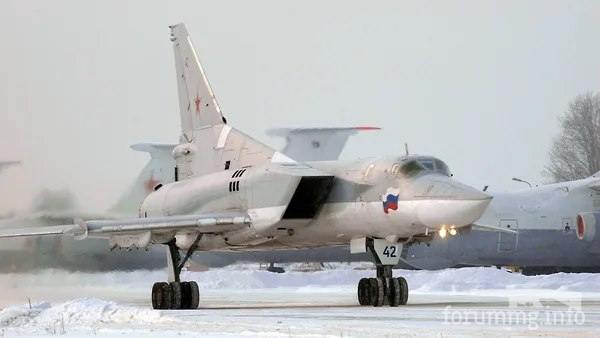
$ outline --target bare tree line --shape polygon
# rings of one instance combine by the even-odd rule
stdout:
[[[553,143],[549,153],[549,161],[543,173],[555,182],[571,181],[588,177],[600,171],[600,93],[594,93],[590,92],[577,97],[569,103],[568,109],[559,119],[561,126],[560,133],[553,139]]]

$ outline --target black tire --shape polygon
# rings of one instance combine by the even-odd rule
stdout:
[[[367,278],[361,278],[358,284],[358,296],[359,304],[362,306],[369,305],[369,296],[368,291],[369,283]]]
[[[399,277],[395,279],[397,279],[400,286],[400,300],[399,305],[406,305],[407,303],[408,298],[409,294],[409,290],[408,285],[406,279],[402,277]]]
[[[164,283],[154,283],[152,289],[152,308],[155,309],[162,309],[161,305],[163,301],[162,292],[162,284]]]
[[[197,309],[199,305],[200,296],[199,293],[199,289],[198,285],[195,281],[191,281],[192,282],[189,282],[190,286],[189,309]]]
[[[368,290],[369,300],[368,304],[376,307],[382,306],[384,302],[384,289],[383,280],[380,278],[368,278],[369,284]]]
[[[382,278],[375,278],[377,284],[376,301],[373,305],[376,307],[379,307],[383,305],[385,300],[385,290],[384,279]]]
[[[170,307],[172,309],[182,309],[182,295],[183,297],[181,283],[179,282],[171,282],[170,285],[172,291],[172,295]]]
[[[366,305],[374,306],[376,302],[377,294],[377,283],[376,278],[368,278],[366,283],[365,286],[366,303]]]
[[[396,307],[400,305],[401,297],[402,292],[399,279],[397,278],[391,278],[387,281],[390,283],[390,293],[388,296],[389,301],[389,305],[392,307]]]
[[[157,284],[161,284],[161,291],[162,301],[159,308],[162,309],[171,309],[172,305],[173,291],[170,284],[168,283],[159,283]]]
[[[191,289],[190,282],[181,282],[182,300],[182,309],[190,309],[191,307]]]
[[[171,289],[169,284],[164,282],[153,283],[152,292],[152,305],[153,309],[157,309],[161,310],[170,308],[170,302],[171,296],[170,291]]]

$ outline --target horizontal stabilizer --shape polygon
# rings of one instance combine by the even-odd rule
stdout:
[[[177,144],[166,144],[144,143],[137,143],[139,144],[134,144],[129,147],[136,151],[145,152],[149,153],[152,158],[161,157],[167,157],[172,158],[172,152],[176,145]]]
[[[344,127],[340,128],[273,128],[266,131],[267,135],[283,137],[286,139],[286,144],[282,152],[297,161],[324,161],[337,160],[344,148],[350,136],[354,135],[362,131],[368,131],[381,130],[377,127]]]

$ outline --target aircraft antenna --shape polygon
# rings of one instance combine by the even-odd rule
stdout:
[[[405,145],[405,153],[407,157],[409,154],[408,144],[406,142]]]

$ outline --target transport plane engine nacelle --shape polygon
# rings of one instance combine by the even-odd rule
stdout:
[[[590,241],[594,239],[596,234],[597,228],[600,223],[600,212],[585,212],[577,215],[577,230],[576,232],[578,239],[583,240]]]

